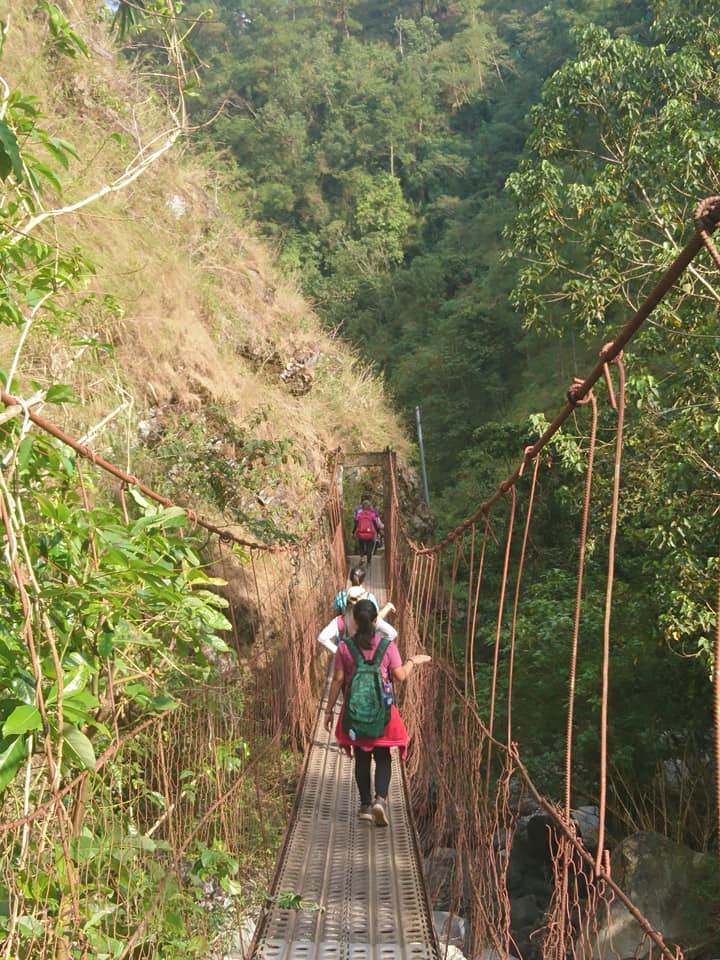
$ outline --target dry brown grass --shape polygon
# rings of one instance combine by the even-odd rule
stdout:
[[[261,439],[293,438],[305,462],[287,470],[290,496],[307,496],[307,472],[320,477],[325,452],[337,448],[373,450],[392,445],[404,458],[409,443],[384,394],[382,383],[350,348],[326,332],[295,286],[276,272],[272,251],[255,237],[252,224],[245,221],[221,164],[204,164],[189,148],[181,145],[129,188],[45,228],[45,237],[55,236],[62,247],[82,246],[98,269],[74,303],[84,294],[114,298],[118,312],[94,302],[81,306],[70,330],[51,335],[39,324],[24,348],[18,374],[21,384],[63,382],[73,384],[82,403],[51,414],[81,435],[130,397],[133,403],[107,425],[95,442],[97,450],[124,451],[131,469],[150,465],[135,426],[150,408],[162,412],[171,406],[192,416],[204,404],[215,404],[235,423],[245,426],[262,416],[255,430]],[[44,125],[75,145],[83,159],[69,171],[64,203],[85,195],[119,174],[138,146],[168,125],[163,107],[113,54],[103,26],[93,22],[78,1],[64,6],[73,24],[90,43],[92,60],[51,62],[43,53],[44,24],[29,0],[14,4],[6,52],[0,68],[12,86],[39,97],[48,118]],[[309,391],[300,396],[281,378],[298,358],[312,377]],[[17,344],[17,332],[3,330],[0,339],[0,365],[7,368]],[[112,343],[112,354],[72,344],[67,333]],[[109,139],[116,132],[128,138],[124,146]]]

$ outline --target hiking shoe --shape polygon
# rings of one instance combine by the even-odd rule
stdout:
[[[372,816],[375,822],[376,826],[387,826],[389,823],[387,815],[386,804],[385,800],[379,797],[375,799],[372,808]]]
[[[374,820],[372,808],[370,804],[364,804],[360,806],[358,814],[358,819],[363,820],[370,821]]]

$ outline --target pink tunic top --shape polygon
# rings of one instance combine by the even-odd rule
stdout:
[[[341,710],[335,732],[338,743],[349,756],[352,748],[370,751],[376,746],[399,747],[401,759],[405,759],[407,751],[408,733],[395,705],[392,704],[390,719],[385,729],[383,736],[375,738],[358,738],[352,741],[342,728],[344,705]],[[344,675],[342,692],[346,693],[356,665],[353,655],[345,642],[341,640],[335,655],[334,670],[338,671],[342,669]],[[397,645],[391,641],[380,663],[380,671],[383,679],[392,679],[391,671],[403,664]],[[370,650],[363,650],[358,647],[359,651],[367,660],[371,659],[383,639],[382,635],[375,634]]]

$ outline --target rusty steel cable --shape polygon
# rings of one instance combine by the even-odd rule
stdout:
[[[589,522],[598,421],[598,407],[595,395],[592,390],[580,403],[590,403],[592,412],[588,449],[581,525],[578,546],[578,567],[568,686],[568,703],[566,733],[565,783],[565,818],[569,823],[570,817],[574,718],[578,652],[581,619],[587,537]]]
[[[452,642],[452,622],[455,594],[455,585],[460,564],[462,552],[462,540],[460,539],[454,543],[449,586],[445,592],[448,598],[446,615],[445,616],[446,625],[445,634],[445,647],[447,654],[454,666],[454,648]]]
[[[472,607],[472,618],[469,628],[469,632],[466,636],[466,646],[471,667],[471,680],[474,701],[477,696],[475,673],[475,641],[481,588],[485,566],[486,552],[489,529],[489,519],[486,515],[485,519],[480,559],[477,574]]]
[[[500,589],[500,593],[497,610],[494,652],[490,696],[488,729],[490,736],[486,764],[486,789],[488,788],[491,771],[492,741],[494,733],[494,721],[496,709],[496,701],[502,632],[505,610],[505,600],[509,575],[511,551],[514,529],[516,506],[516,489],[514,483],[507,488],[511,495],[511,506],[509,514]]]
[[[526,553],[534,506],[540,460],[539,456],[534,459],[531,485],[521,546],[517,567],[510,633],[508,669],[507,696],[507,732],[506,741],[509,745],[512,741],[512,705],[513,679],[518,615],[522,580]]]
[[[468,591],[466,617],[465,632],[466,639],[469,640],[471,633],[471,626],[473,611],[473,605],[471,601],[475,576],[475,556],[476,534],[476,525],[472,523],[468,565]],[[464,667],[464,689],[470,689],[471,685],[470,675],[474,670],[472,651],[467,642],[465,646]]]
[[[625,375],[621,357],[617,356],[614,360],[618,370],[619,394],[617,405],[618,418],[616,434],[611,510],[609,529],[608,562],[603,622],[603,644],[600,719],[599,798],[599,818],[597,849],[595,868],[597,874],[601,874],[604,849],[607,788],[608,744],[608,709],[612,608],[619,506],[625,406]]]

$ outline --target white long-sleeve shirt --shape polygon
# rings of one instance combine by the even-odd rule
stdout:
[[[355,623],[351,613],[344,615],[343,630],[337,621],[341,618],[336,616],[318,635],[318,642],[332,653],[336,652],[338,643],[345,632],[353,636],[355,629]],[[394,641],[399,635],[393,626],[381,618],[377,618],[375,622],[375,631]]]

